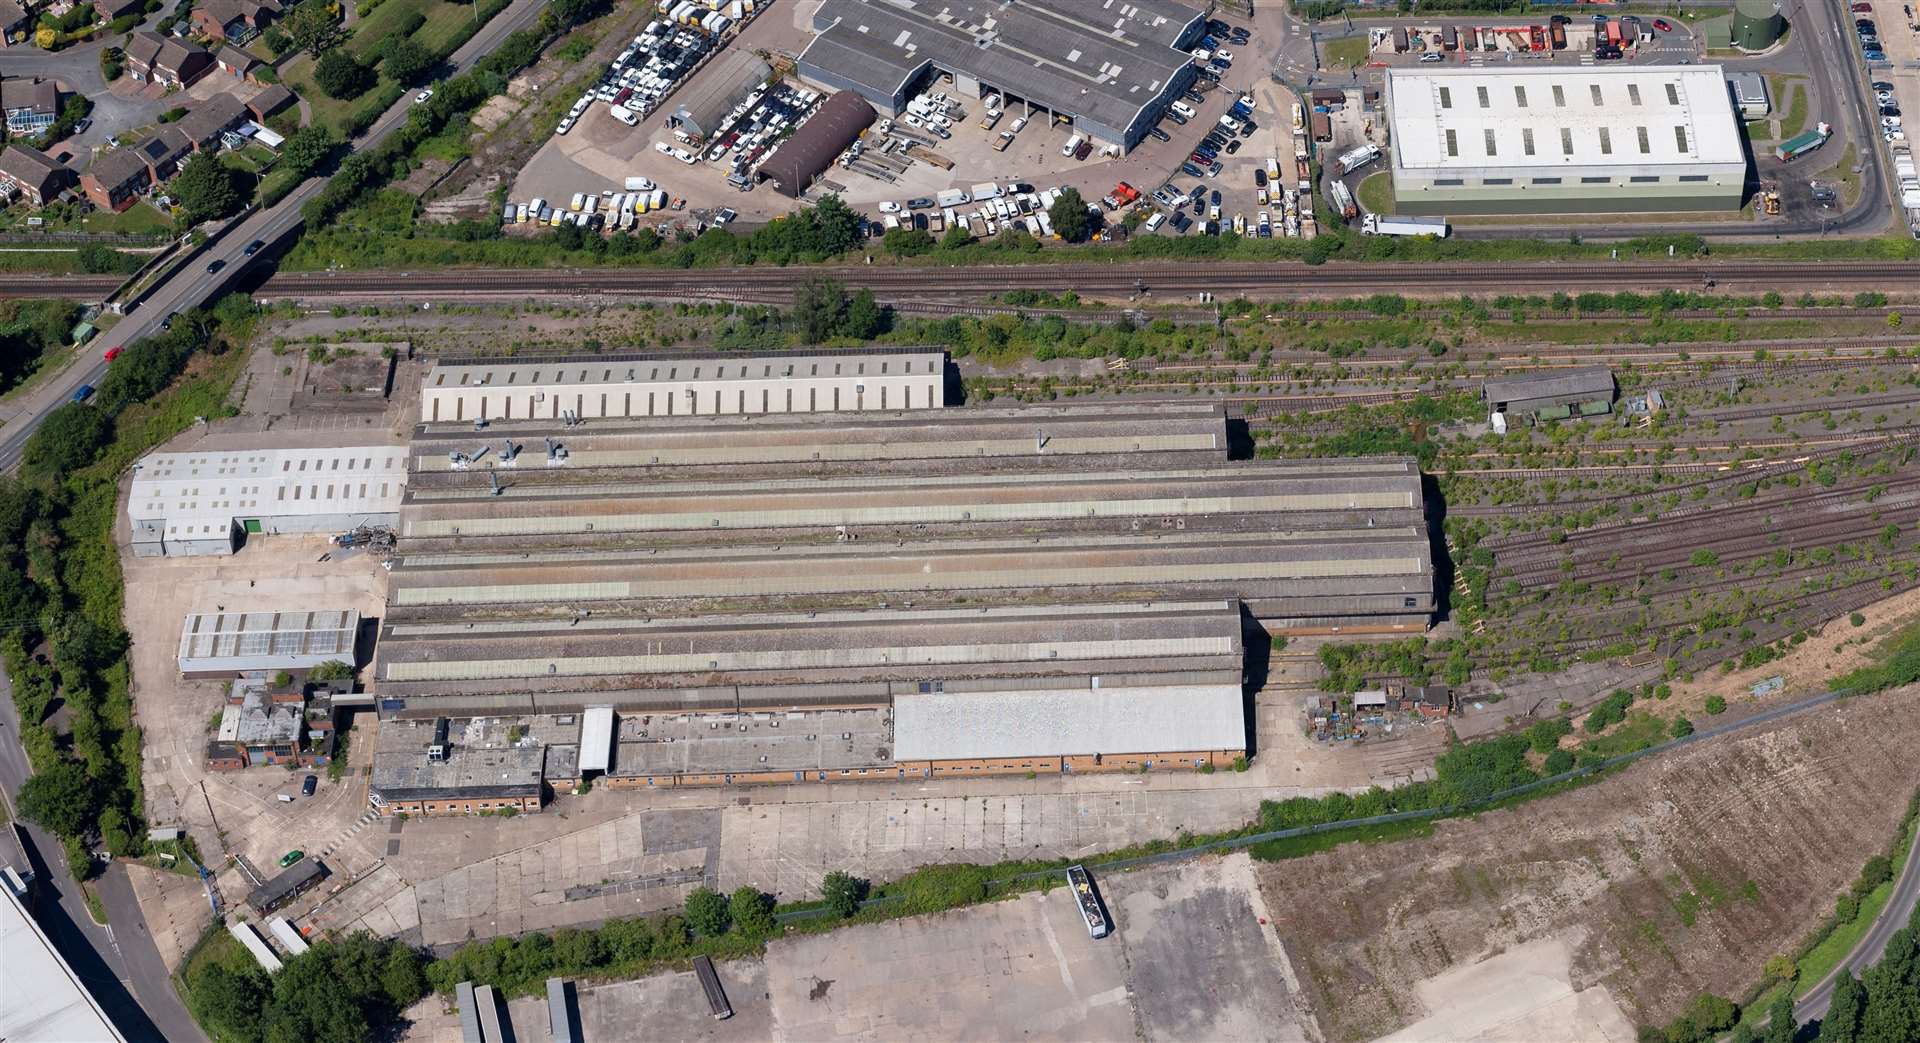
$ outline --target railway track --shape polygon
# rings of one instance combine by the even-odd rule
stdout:
[[[275,273],[254,294],[263,299],[329,298],[482,300],[491,298],[524,299],[529,295],[675,295],[737,300],[756,290],[790,289],[809,278],[835,278],[849,285],[868,287],[887,300],[987,294],[1024,290],[1113,296],[1137,293],[1153,298],[1199,294],[1265,296],[1315,293],[1488,294],[1523,286],[1534,292],[1583,291],[1602,285],[1618,290],[1707,287],[1801,291],[1811,288],[1869,285],[1881,290],[1920,290],[1920,266],[1855,261],[1817,262],[1755,260],[1479,262],[1469,263],[1334,263],[1316,266],[1284,262],[1141,262],[1116,259],[1110,263],[1081,262],[1016,266],[917,267],[846,265],[772,267],[584,269],[456,269]],[[111,278],[74,276],[8,281],[4,295],[84,297],[97,300],[119,283]]]

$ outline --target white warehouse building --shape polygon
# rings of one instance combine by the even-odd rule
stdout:
[[[1748,159],[1720,66],[1610,66],[1565,68],[1388,69],[1385,98],[1390,121],[1392,173],[1396,209],[1407,214],[1538,214],[1714,210],[1739,209],[1747,181]]]
[[[394,525],[406,484],[407,450],[398,444],[323,448],[209,450],[152,453],[136,462],[128,504],[136,556],[232,554],[246,534],[335,533],[363,525]]]
[[[840,350],[772,357],[624,355],[448,360],[436,363],[422,381],[421,420],[426,423],[483,420],[651,417],[861,411],[892,411],[943,407],[945,403],[945,357],[941,351]]]

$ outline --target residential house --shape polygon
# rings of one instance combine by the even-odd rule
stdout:
[[[259,92],[245,103],[254,120],[263,124],[271,116],[293,104],[295,99],[293,94],[287,87],[280,85],[272,85]]]
[[[193,24],[200,34],[211,40],[222,40],[238,46],[243,45],[256,37],[263,28],[282,13],[282,6],[275,0],[201,0],[193,9],[190,16]]]
[[[20,78],[0,81],[0,113],[4,114],[5,127],[9,135],[39,135],[58,120],[62,99],[55,81],[35,77],[30,79]]]
[[[192,141],[176,126],[164,126],[132,149],[148,167],[151,182],[156,185],[172,177],[180,164],[195,150]]]
[[[164,37],[150,31],[134,33],[125,48],[127,72],[137,82],[150,82],[179,87],[190,86],[214,66],[213,56],[203,48],[185,41]]]
[[[0,47],[26,43],[31,39],[33,27],[33,18],[24,0],[0,0]]]
[[[0,186],[10,186],[12,194],[20,195],[38,207],[57,197],[75,182],[74,171],[39,151],[26,146],[14,145],[0,152]]]
[[[265,64],[238,46],[227,46],[220,49],[215,55],[216,64],[220,72],[237,79],[253,81],[258,70],[263,68]]]
[[[194,151],[204,151],[211,147],[217,151],[221,135],[237,126],[247,119],[249,114],[246,106],[231,94],[216,94],[194,108],[173,126],[186,136]]]
[[[138,195],[154,183],[146,162],[134,149],[124,148],[104,153],[96,158],[80,178],[80,185],[87,196],[96,206],[113,211],[122,211],[133,205]]]
[[[104,21],[109,22],[125,16],[144,12],[146,0],[92,0],[92,5]]]

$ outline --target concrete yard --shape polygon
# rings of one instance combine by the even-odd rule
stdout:
[[[634,1025],[645,1024],[649,1038],[719,1040],[1208,1040],[1319,1041],[1274,927],[1259,897],[1246,855],[1146,870],[1098,881],[1118,928],[1108,939],[1091,940],[1070,893],[1063,887],[945,914],[917,917],[773,941],[764,957],[716,965],[736,1017],[715,1023],[691,973],[671,973],[579,990],[578,1003],[585,1040],[630,1039]],[[423,1043],[453,1043],[459,1039],[457,1019],[434,998],[416,1009],[406,1038]],[[545,998],[525,998],[509,1005],[516,1031],[524,1040],[545,1038]]]

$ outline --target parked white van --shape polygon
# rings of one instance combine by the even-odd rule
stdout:
[[[1062,147],[1061,154],[1066,157],[1072,157],[1076,151],[1085,140],[1084,136],[1076,133],[1070,137],[1068,141]]]

